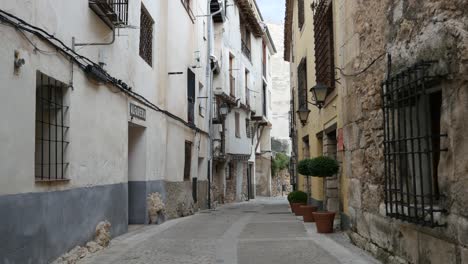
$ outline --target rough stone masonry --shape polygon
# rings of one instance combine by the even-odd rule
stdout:
[[[441,152],[438,170],[441,199],[439,206],[448,211],[442,217],[448,226],[436,228],[424,227],[388,218],[381,209],[384,204],[383,119],[381,92],[381,82],[385,79],[387,69],[385,60],[380,60],[368,71],[358,77],[346,79],[346,93],[343,98],[344,140],[345,145],[344,162],[349,180],[349,209],[351,215],[352,229],[350,236],[356,244],[371,252],[385,263],[468,263],[468,155],[468,44],[468,0],[434,0],[430,1],[408,0],[361,0],[345,5],[352,8],[354,13],[354,30],[359,37],[359,53],[346,67],[347,72],[359,71],[382,53],[387,52],[392,55],[394,71],[402,69],[422,60],[437,60],[437,74],[443,76],[442,87],[441,131],[449,136],[441,140],[441,148],[447,148],[446,152]]]

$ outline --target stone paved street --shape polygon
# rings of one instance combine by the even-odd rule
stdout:
[[[290,213],[287,203],[284,199],[272,199],[260,198],[255,201],[224,206],[213,211],[205,211],[189,217],[172,220],[158,226],[148,226],[137,229],[113,240],[109,248],[90,258],[84,259],[81,263],[103,263],[124,264],[161,263],[240,263],[244,264],[303,263],[332,264],[347,263],[379,263],[364,252],[350,244],[344,234],[338,233],[330,235],[318,235],[313,224],[305,224]]]

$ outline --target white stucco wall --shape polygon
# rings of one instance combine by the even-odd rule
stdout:
[[[0,195],[53,190],[128,182],[128,142],[129,103],[133,102],[146,109],[146,121],[132,120],[145,128],[146,153],[145,180],[160,180],[179,181],[183,178],[184,141],[189,140],[201,148],[193,148],[192,161],[192,176],[198,176],[198,171],[205,172],[198,178],[206,180],[206,169],[198,169],[198,156],[206,157],[207,146],[206,135],[196,135],[192,130],[122,94],[115,87],[96,84],[88,79],[77,66],[73,66],[73,89],[68,88],[66,98],[70,108],[67,118],[71,127],[65,137],[71,142],[66,151],[67,160],[70,164],[67,170],[68,183],[49,185],[37,184],[34,179],[35,109],[36,70],[67,84],[72,80],[70,62],[52,48],[31,35],[26,35],[42,50],[46,50],[48,54],[37,52],[16,30],[0,24],[0,32],[3,41],[0,50],[0,85],[4,94],[0,99],[0,116],[4,122],[0,127]],[[204,43],[198,20],[193,25],[180,1],[152,1],[144,0],[143,3],[155,21],[153,29],[153,67],[149,66],[139,55],[139,29],[119,29],[115,42],[108,46],[76,47],[79,53],[97,62],[99,53],[104,54],[105,69],[113,76],[127,83],[132,89],[163,109],[167,109],[186,120],[187,107],[186,98],[187,84],[186,71],[193,61],[193,50],[201,49],[203,57]],[[0,3],[0,8],[19,17],[36,26],[43,28],[68,45],[72,46],[72,37],[76,37],[76,42],[103,42],[111,40],[111,30],[89,9],[87,1],[54,1],[48,0],[26,1],[5,0]],[[129,14],[129,25],[139,26],[140,12],[140,2],[130,1]],[[13,55],[17,49],[26,62],[16,75],[13,70]],[[204,83],[204,68],[194,69],[197,77],[196,93],[207,93],[203,89],[199,91],[198,82]],[[206,131],[207,121],[198,114],[198,100],[195,109],[196,124]],[[193,6],[195,14],[204,13],[206,6]],[[168,71],[183,71],[183,75],[168,76]],[[201,68],[206,58],[201,57]]]

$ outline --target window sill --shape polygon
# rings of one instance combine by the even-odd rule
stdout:
[[[36,178],[35,181],[36,184],[40,184],[55,183],[66,183],[70,182],[70,179],[44,179]]]

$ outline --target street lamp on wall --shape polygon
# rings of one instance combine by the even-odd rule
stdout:
[[[314,86],[309,90],[311,91],[314,102],[310,102],[308,100],[307,103],[316,106],[319,110],[322,109],[325,103],[326,97],[327,97],[329,88],[326,85],[319,83],[318,84]],[[310,111],[307,107],[301,106],[297,112],[300,121],[301,121],[302,125],[306,125]]]
[[[318,83],[309,90],[312,92],[312,97],[315,102],[316,103],[310,103],[316,106],[320,109],[324,106],[326,98],[327,97],[329,88],[325,85],[321,83]]]
[[[220,116],[224,119],[227,115],[229,111],[229,107],[226,103],[222,103],[219,108],[219,112]]]
[[[300,121],[301,121],[302,125],[305,125],[307,123],[308,117],[310,113],[310,110],[306,108],[302,107],[295,113],[297,113]]]

